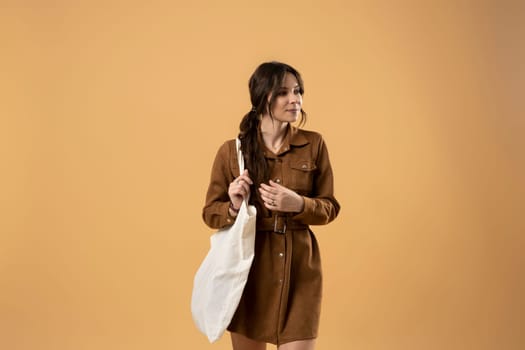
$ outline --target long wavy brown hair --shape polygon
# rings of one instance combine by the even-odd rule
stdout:
[[[264,155],[264,149],[263,142],[259,135],[260,116],[267,112],[273,118],[272,112],[273,106],[278,95],[278,91],[281,87],[287,73],[293,74],[297,80],[300,89],[300,93],[304,95],[304,86],[302,78],[298,71],[289,65],[279,62],[273,61],[260,64],[249,79],[249,89],[252,108],[241,120],[239,138],[241,142],[241,147],[245,163],[245,168],[248,169],[249,175],[254,182],[253,188],[258,188],[261,183],[268,181],[269,177],[269,170]],[[299,125],[303,125],[306,121],[306,113],[301,107],[301,117]]]

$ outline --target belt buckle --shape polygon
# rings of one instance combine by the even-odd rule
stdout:
[[[285,234],[286,232],[286,217],[279,216],[275,216],[274,223],[274,232],[282,234]],[[279,218],[283,219],[282,222],[282,227],[278,228],[278,220]]]

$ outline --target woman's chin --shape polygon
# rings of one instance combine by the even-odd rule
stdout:
[[[299,113],[295,114],[287,113],[286,115],[282,115],[278,117],[274,117],[275,119],[283,123],[290,123],[290,124],[294,123],[298,120],[299,116]]]
[[[297,121],[299,116],[299,113],[289,113],[289,114],[286,119],[289,123],[293,123]]]

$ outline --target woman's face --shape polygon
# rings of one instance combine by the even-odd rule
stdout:
[[[274,103],[272,110],[272,114],[275,120],[285,122],[293,123],[297,120],[301,112],[302,100],[301,89],[295,76],[291,73],[287,73],[281,87],[277,93],[278,95]],[[270,95],[268,102],[271,97]]]

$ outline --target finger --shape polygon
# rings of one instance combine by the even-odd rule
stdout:
[[[237,180],[241,180],[241,179],[245,181],[251,185],[253,182],[249,176],[247,170],[244,170],[242,174],[237,178]]]
[[[229,192],[230,191],[236,193],[244,192],[248,191],[248,193],[250,188],[249,186],[246,182],[242,181],[238,182],[233,182],[230,186]]]
[[[261,197],[265,203],[273,203],[271,204],[275,205],[277,199],[276,196],[273,195],[268,193],[261,193]]]
[[[236,178],[233,182],[237,184],[248,183],[246,184],[252,185],[253,183],[251,179],[247,177],[241,176],[237,178]]]
[[[275,193],[275,188],[263,183],[259,186],[261,186],[261,188],[270,193]]]
[[[243,189],[239,189],[238,194],[238,196],[244,199],[247,198],[247,194],[245,190]]]
[[[272,198],[268,196],[266,196],[262,197],[262,198],[265,203],[271,203],[275,202],[275,199]]]
[[[243,179],[245,181],[251,184],[252,184],[252,179],[251,179],[247,169],[243,169],[245,170],[235,179],[238,180]]]
[[[260,188],[259,191],[261,193],[261,197],[266,199],[271,200],[275,199],[276,196],[275,193],[270,192],[262,188]]]
[[[268,193],[260,189],[259,190],[260,195],[263,200],[267,200],[265,199],[268,198]]]
[[[269,183],[271,187],[276,188],[282,188],[283,186],[271,180],[270,179]]]
[[[232,183],[229,188],[228,193],[233,194],[237,193],[239,188],[236,184]]]
[[[272,200],[272,194],[267,191],[263,189],[259,188],[259,192],[263,201],[268,201]]]
[[[245,186],[249,187],[252,183],[253,184],[252,180],[244,176],[241,176],[233,180],[232,184],[239,186]]]
[[[240,194],[236,194],[231,193],[229,196],[231,201],[235,206],[237,209],[240,205],[239,204],[243,199],[243,198]]]
[[[244,182],[242,182],[241,187],[241,188],[245,194],[248,194],[250,192],[250,188],[248,184]]]
[[[253,185],[253,181],[248,177],[243,177],[243,181],[249,184],[249,185]]]
[[[269,209],[274,210],[278,207],[277,203],[274,201],[270,201],[268,202],[264,202],[264,206]]]

